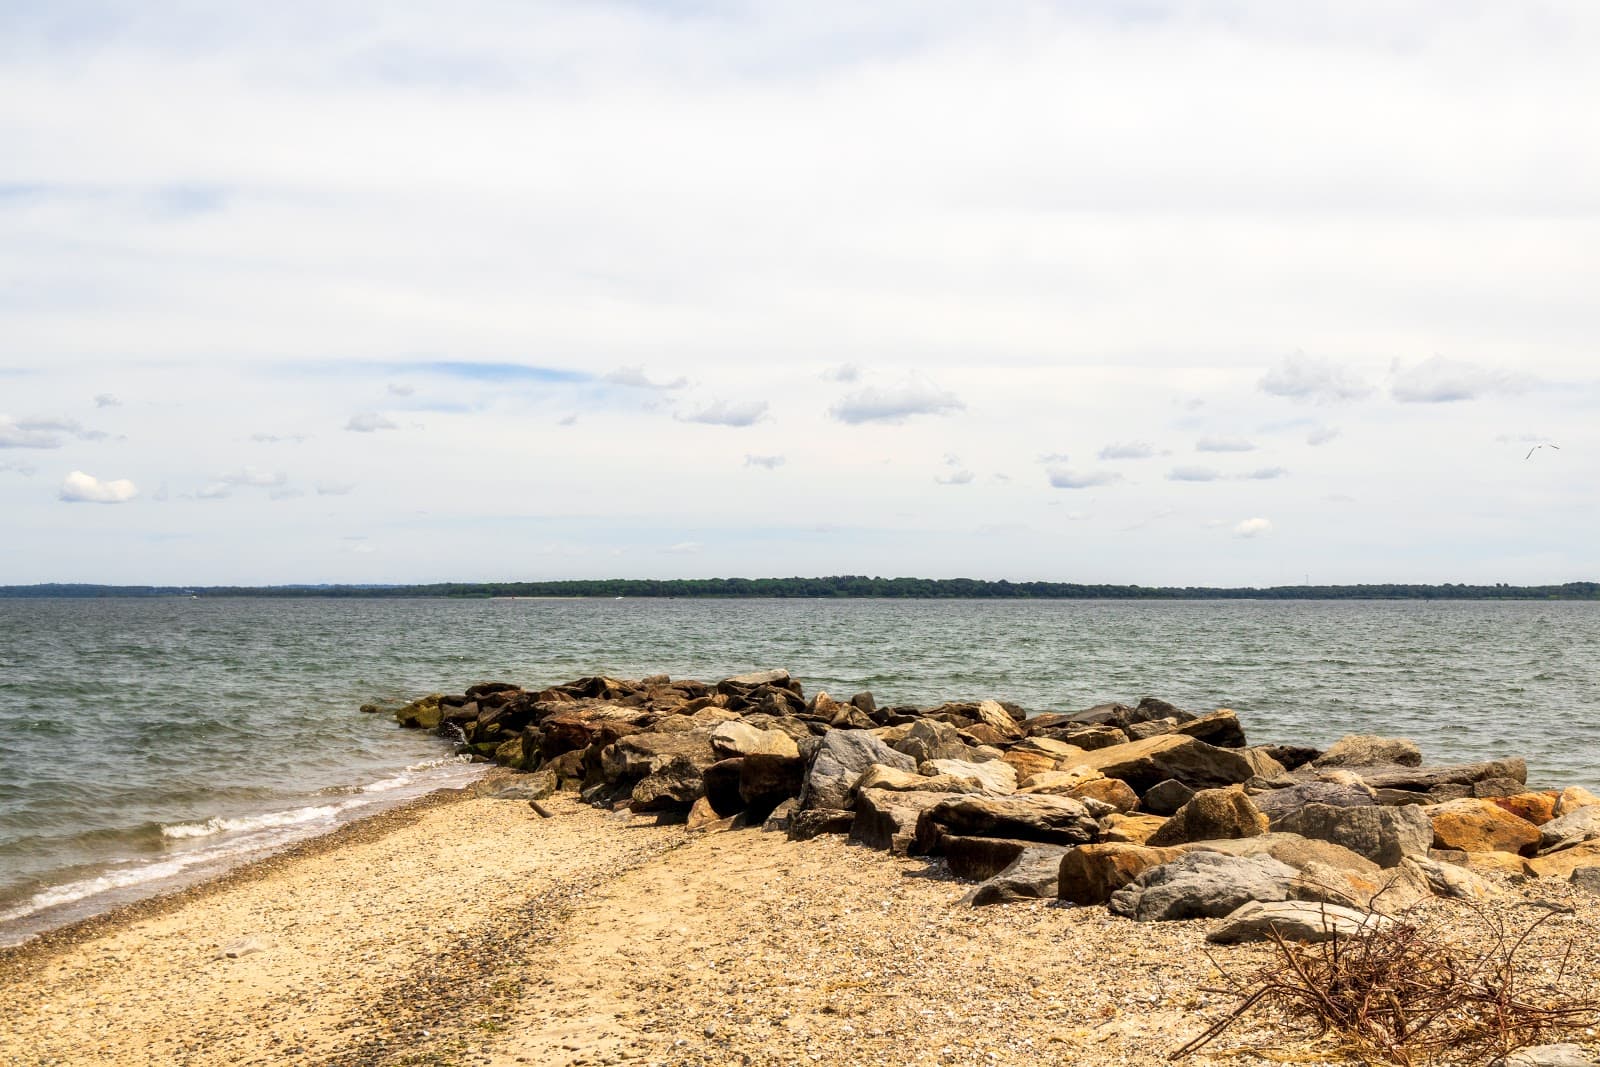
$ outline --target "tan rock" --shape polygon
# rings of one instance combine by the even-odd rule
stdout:
[[[1553,791],[1519,793],[1511,796],[1492,798],[1491,802],[1504,810],[1538,827],[1552,820],[1556,814],[1556,805],[1560,794]]]
[[[1020,723],[1015,720],[1007,710],[994,700],[984,700],[977,705],[976,712],[979,724],[988,726],[1000,735],[1001,740],[1018,740],[1024,737],[1024,731]]]
[[[708,833],[731,829],[735,816],[723,817],[719,816],[706,797],[702,796],[696,800],[690,809],[686,823],[686,829],[692,832],[701,832]]]
[[[1528,866],[1528,861],[1515,854],[1503,852],[1468,852],[1457,850],[1431,849],[1428,857],[1440,862],[1455,865],[1480,874],[1492,874],[1525,876],[1533,873]]]
[[[1024,780],[1040,774],[1052,772],[1058,763],[1057,759],[1046,754],[1018,747],[1013,747],[1002,755],[1002,760],[1013,768],[1019,780]]]
[[[1079,846],[1068,851],[1062,859],[1058,887],[1058,898],[1077,904],[1105,904],[1115,891],[1132,882],[1146,869],[1176,860],[1185,850],[1181,848],[1153,848],[1139,844],[1097,843]]]
[[[1064,795],[1087,782],[1105,778],[1100,772],[1084,766],[1077,766],[1069,769],[1060,769],[1037,774],[1022,780],[1019,786],[1019,792],[1054,793],[1058,795]]]
[[[865,772],[855,786],[856,790],[879,789],[904,792],[913,791],[959,793],[980,793],[986,791],[984,783],[974,778],[953,776],[949,774],[927,775],[875,763]]]
[[[1168,819],[1159,816],[1140,814],[1113,814],[1103,818],[1101,822],[1103,842],[1145,844],[1148,840]]]
[[[1490,799],[1464,798],[1424,808],[1434,827],[1433,848],[1477,852],[1531,853],[1539,844],[1540,832],[1533,824],[1501,808]]]
[[[1600,866],[1600,840],[1591,840],[1567,849],[1526,860],[1527,867],[1535,875],[1542,878],[1569,878],[1575,869]]]
[[[1138,806],[1139,797],[1126,782],[1113,778],[1098,777],[1071,788],[1064,795],[1080,800],[1093,799],[1110,805],[1123,813],[1130,813]]]
[[[1252,803],[1240,785],[1225,788],[1200,790],[1171,817],[1148,841],[1153,847],[1168,846],[1191,842],[1233,839],[1260,836],[1268,831],[1268,819]]]
[[[1559,795],[1556,806],[1555,815],[1560,816],[1581,808],[1600,804],[1600,797],[1584,788],[1575,786],[1564,789]]]

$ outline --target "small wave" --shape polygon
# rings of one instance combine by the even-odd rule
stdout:
[[[0,913],[0,922],[22,918],[44,910],[99,895],[173,877],[190,867],[214,858],[202,852],[165,861],[107,873],[100,876],[66,883],[43,890],[35,894],[24,903]]]
[[[413,783],[414,779],[410,774],[403,774],[394,777],[380,780],[359,787],[359,792],[367,794],[387,792],[404,787]]]
[[[346,805],[325,805],[232,818],[217,817],[198,823],[163,825],[160,832],[168,839],[187,839],[207,837],[219,834],[251,831],[298,825],[336,816]]]

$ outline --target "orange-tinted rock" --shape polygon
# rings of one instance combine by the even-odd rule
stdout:
[[[1145,844],[1148,840],[1168,819],[1160,816],[1137,814],[1113,814],[1101,820],[1103,842]]]
[[[1540,836],[1538,828],[1526,820],[1510,813],[1489,799],[1463,798],[1425,808],[1434,828],[1433,848],[1475,852],[1507,852],[1517,854],[1530,854],[1539,846]]]
[[[1058,895],[1060,899],[1080,904],[1102,904],[1108,901],[1112,893],[1135,880],[1144,870],[1176,859],[1186,850],[1179,848],[1153,848],[1138,844],[1099,843],[1079,846],[1070,850],[1062,859],[1059,878]]]
[[[1077,799],[1095,799],[1111,805],[1124,814],[1133,811],[1139,802],[1139,797],[1128,784],[1118,779],[1101,777],[1084,782],[1068,790],[1064,795]]]
[[[1568,879],[1576,868],[1600,867],[1600,840],[1594,840],[1566,849],[1527,860],[1527,866],[1537,877]]]
[[[1430,851],[1430,857],[1438,861],[1462,867],[1480,874],[1525,875],[1531,873],[1527,860],[1515,854],[1502,852],[1470,852],[1434,849]]]
[[[1505,797],[1492,798],[1492,802],[1504,810],[1537,826],[1542,825],[1555,817],[1555,809],[1559,794],[1551,791],[1544,792],[1527,792]]]

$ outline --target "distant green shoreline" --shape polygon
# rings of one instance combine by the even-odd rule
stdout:
[[[845,576],[819,578],[616,579],[489,583],[444,583],[401,585],[133,586],[55,583],[24,586],[0,586],[0,598],[295,597],[375,599],[409,597],[444,598],[781,598],[930,599],[1305,600],[1600,600],[1600,582],[1584,581],[1542,586],[1439,584],[1376,584],[1252,587],[1193,587]]]

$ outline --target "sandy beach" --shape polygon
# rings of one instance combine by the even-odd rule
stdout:
[[[540,819],[526,804],[464,792],[436,794],[190,889],[60,930],[0,955],[0,1062],[11,1064],[694,1064],[1005,1063],[1158,1064],[1232,1004],[1214,961],[1240,974],[1268,958],[1261,946],[1204,949],[1209,921],[1134,924],[1096,908],[1037,902],[973,909],[960,902],[968,887],[926,860],[896,858],[827,836],[801,843],[755,829],[707,834],[584,806],[565,793],[545,802],[553,817]],[[1597,900],[1560,882],[1538,883],[1539,898],[1572,911],[1543,926],[1535,950],[1555,960],[1568,940],[1578,947],[1566,967],[1578,989],[1600,977]],[[1257,1023],[1229,1032],[1192,1063],[1339,1062],[1325,1047]],[[1529,910],[1518,893],[1507,914]]]

